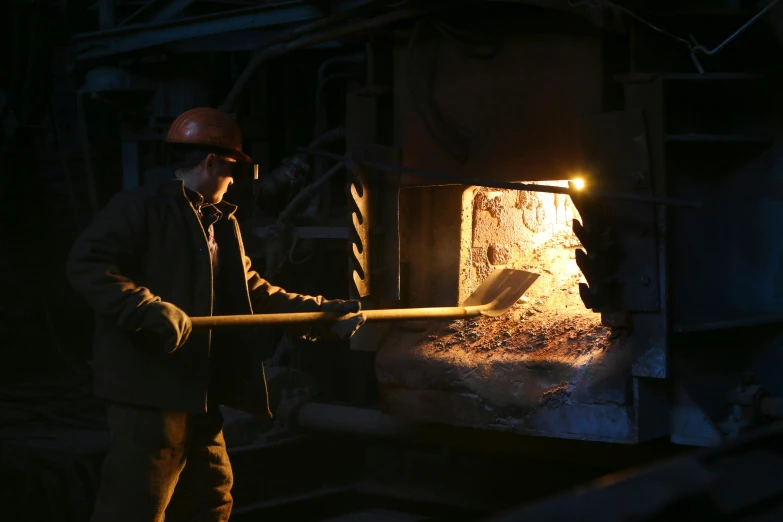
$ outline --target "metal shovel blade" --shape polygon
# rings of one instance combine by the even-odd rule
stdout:
[[[495,317],[505,313],[530,287],[540,275],[520,270],[506,269],[497,269],[458,307],[442,307],[366,310],[362,311],[366,321],[372,322],[381,321],[401,321],[443,319],[461,319],[483,315]],[[307,312],[203,317],[192,317],[191,321],[193,328],[206,328],[248,326],[258,327],[263,326],[275,326],[300,325],[333,321],[340,318],[341,314],[322,312]]]
[[[462,303],[462,307],[470,307],[491,304],[493,305],[482,311],[482,315],[493,317],[501,315],[511,308],[524,294],[538,278],[540,274],[514,269],[495,269],[472,294]]]

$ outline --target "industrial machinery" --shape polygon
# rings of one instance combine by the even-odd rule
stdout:
[[[103,0],[94,4],[101,26],[72,34],[66,45],[78,87],[55,81],[49,119],[65,164],[78,221],[85,222],[112,192],[167,177],[158,146],[171,119],[191,106],[217,106],[236,116],[258,170],[258,179],[235,184],[227,198],[237,204],[249,255],[266,278],[294,291],[362,299],[364,310],[458,307],[496,270],[522,270],[540,277],[502,316],[367,323],[347,346],[326,342],[311,346],[274,329],[266,332],[269,384],[276,421],[270,425],[227,411],[226,437],[237,447],[292,442],[305,433],[325,432],[408,440],[473,440],[472,446],[507,448],[554,444],[586,459],[593,446],[615,455],[619,467],[649,460],[618,457],[630,449],[716,447],[782,416],[783,374],[779,332],[783,317],[783,192],[779,58],[783,49],[783,5],[778,1],[607,1],[512,0],[451,3],[365,1],[220,3],[160,0],[139,3]],[[9,136],[18,115],[10,104],[1,119]]]

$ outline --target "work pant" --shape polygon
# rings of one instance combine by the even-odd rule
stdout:
[[[206,413],[193,414],[111,403],[108,407],[108,416],[111,438],[110,448],[103,464],[101,482],[91,522],[161,522],[165,518],[166,522],[223,522],[229,519],[233,503],[231,492],[233,478],[222,432],[223,419],[217,406]]]

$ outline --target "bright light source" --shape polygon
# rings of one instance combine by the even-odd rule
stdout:
[[[584,188],[585,184],[584,180],[581,178],[577,178],[572,180],[573,184],[576,189],[580,189]]]

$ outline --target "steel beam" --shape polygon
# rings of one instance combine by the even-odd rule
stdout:
[[[269,27],[323,17],[323,10],[306,3],[295,1],[236,10],[227,12],[189,18],[151,25],[135,25],[109,30],[75,35],[70,41],[76,53],[77,59],[83,60],[129,52],[173,42],[237,31]]]
[[[148,0],[146,4],[126,18],[120,22],[119,26],[124,26],[140,17],[140,22],[162,23],[172,19],[179,13],[195,1],[193,0]]]
[[[162,47],[168,52],[179,54],[213,52],[253,51],[275,43],[279,37],[279,32],[274,30],[260,30],[241,31],[189,39],[166,44]],[[341,47],[340,41],[334,40],[311,46],[307,49],[337,49]]]
[[[99,26],[101,30],[109,30],[115,27],[116,23],[116,0],[101,0],[99,6]]]
[[[189,6],[195,0],[171,0],[159,10],[150,20],[151,23],[162,23],[170,20]]]
[[[415,177],[439,180],[444,184],[478,186],[527,191],[571,195],[572,193],[588,195],[592,198],[602,198],[633,202],[657,204],[699,209],[704,205],[701,201],[661,197],[654,197],[625,193],[608,192],[601,190],[587,190],[581,193],[578,189],[518,182],[498,181],[481,178],[469,178],[450,174],[411,168],[358,158],[351,158],[352,162],[384,172],[400,173]],[[316,156],[320,156],[338,160],[346,160],[345,156],[336,153],[305,147],[297,147],[296,151]]]

